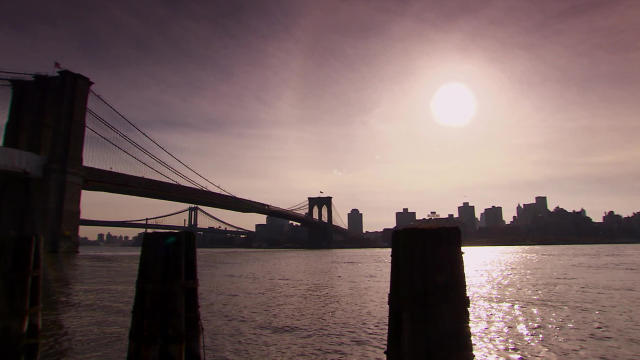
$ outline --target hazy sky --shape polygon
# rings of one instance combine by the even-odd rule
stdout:
[[[476,216],[489,205],[502,205],[508,222],[518,203],[532,202],[535,195],[548,195],[550,208],[585,209],[594,220],[600,221],[604,210],[614,210],[626,216],[640,209],[640,20],[640,1],[193,1],[188,4],[157,1],[84,1],[55,2],[5,1],[0,7],[0,69],[51,72],[54,61],[93,80],[95,89],[167,147],[237,195],[285,207],[322,192],[333,196],[344,220],[351,207],[363,211],[366,230],[394,226],[394,212],[406,206],[424,218],[432,209],[445,216],[465,200],[476,206]],[[428,101],[440,85],[449,81],[465,82],[478,98],[477,116],[465,128],[444,127],[433,121]],[[180,204],[83,192],[82,217],[114,219],[144,217],[184,207]],[[233,222],[249,227],[264,217],[217,212]],[[86,227],[81,234],[96,233]],[[0,92],[6,102],[8,90]]]

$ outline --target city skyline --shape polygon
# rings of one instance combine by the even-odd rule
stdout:
[[[468,201],[480,209],[500,204],[507,220],[516,213],[512,198],[525,202],[538,193],[550,197],[549,207],[584,208],[595,221],[608,209],[627,216],[636,211],[640,199],[637,130],[640,50],[637,45],[639,4],[632,1],[586,2],[568,5],[555,2],[456,2],[452,5],[422,3],[288,2],[244,5],[216,2],[175,7],[148,3],[71,4],[65,5],[22,2],[3,5],[0,45],[5,51],[1,66],[20,71],[52,71],[54,62],[91,78],[95,89],[171,150],[237,195],[285,207],[322,191],[333,196],[344,219],[349,209],[358,208],[364,215],[364,230],[377,230],[393,225],[393,212],[406,207],[422,215],[436,209],[442,214],[454,213],[459,202]],[[438,87],[453,80],[465,83],[477,97],[476,116],[464,127],[454,128],[437,125],[429,111],[429,102]],[[82,217],[102,219],[138,218],[177,208],[175,203],[83,192]],[[262,216],[216,211],[221,217],[243,227],[264,221]],[[9,88],[0,88],[2,127],[6,118]],[[82,227],[81,236],[94,231]]]
[[[614,209],[608,210],[599,215],[589,214],[582,208],[566,208],[553,202],[549,203],[546,195],[537,195],[527,200],[519,202],[513,207],[513,215],[508,217],[503,214],[512,213],[503,204],[494,204],[484,207],[479,206],[469,201],[460,202],[452,212],[440,212],[436,209],[425,212],[418,212],[406,207],[389,211],[391,225],[381,228],[368,228],[364,225],[367,221],[367,216],[358,209],[354,208],[340,216],[345,223],[346,229],[351,215],[363,232],[378,232],[399,226],[405,226],[417,220],[431,219],[434,214],[439,215],[435,219],[457,218],[463,223],[468,222],[472,215],[477,227],[492,226],[483,224],[482,216],[488,210],[494,218],[491,223],[496,224],[498,214],[503,225],[513,224],[523,206],[533,206],[541,199],[543,208],[548,211],[552,211],[557,208],[571,212],[578,212],[585,211],[585,215],[595,223],[602,223],[605,216],[631,216],[638,212],[634,212],[630,214],[622,214]],[[104,235],[110,232],[118,235],[135,236],[144,231],[139,228],[129,228],[90,227],[86,226],[79,236],[95,240],[100,234]],[[251,225],[247,229],[255,229],[266,222],[262,221]],[[341,225],[337,217],[334,217],[334,224]],[[473,208],[471,213],[460,208]],[[186,225],[187,218],[185,214],[184,221]],[[149,231],[157,231],[150,228]],[[524,216],[531,216],[523,213]],[[499,213],[494,213],[498,209]],[[282,221],[291,222],[286,220]]]

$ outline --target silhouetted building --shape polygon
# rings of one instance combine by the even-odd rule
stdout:
[[[547,216],[549,213],[546,196],[535,196],[535,203],[528,203],[521,206],[519,203],[516,209],[517,219],[516,223],[519,225],[531,225],[535,223],[540,221],[541,218]]]
[[[548,212],[547,196],[536,196],[535,199],[535,203],[537,211],[541,213],[545,213]]]
[[[414,222],[415,225],[420,226],[455,226],[460,227],[460,221],[451,214],[447,217],[442,218],[438,216],[437,212],[431,212],[427,218],[419,219]]]
[[[408,208],[403,208],[403,212],[396,212],[396,227],[403,227],[408,225],[416,221],[416,213],[414,212],[410,212],[409,213]]]
[[[271,216],[267,216],[266,219],[266,224],[268,228],[274,232],[279,233],[286,232],[288,228],[289,222],[288,220],[275,217]]]
[[[623,221],[623,217],[620,215],[616,214],[612,211],[610,211],[604,215],[602,219],[603,224],[608,227],[616,227],[616,228],[622,225]]]
[[[106,234],[105,243],[106,244],[111,245],[115,245],[117,242],[117,237],[113,235],[109,232]]]
[[[463,202],[463,204],[458,207],[458,217],[462,227],[466,231],[475,231],[477,227],[477,220],[475,216],[475,207],[470,205],[469,206],[469,202]]]
[[[92,241],[87,238],[89,237],[80,237],[78,238],[79,242],[79,245],[83,246],[87,246],[100,245],[97,241]]]
[[[363,234],[363,217],[362,213],[360,213],[358,209],[352,209],[348,215],[348,229],[350,233],[357,235]]]
[[[505,225],[505,221],[503,219],[502,207],[493,206],[490,208],[486,208],[480,217],[483,221],[483,227],[497,227]]]

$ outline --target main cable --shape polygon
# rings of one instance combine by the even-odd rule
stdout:
[[[0,69],[0,73],[15,75],[35,76],[38,75],[35,73],[17,72],[13,71],[9,71]]]
[[[179,183],[175,180],[162,173],[130,153],[113,142],[93,129],[88,125],[85,124],[85,127],[97,135],[101,138],[120,150],[131,157],[150,169],[169,180],[179,185]]]
[[[120,222],[140,222],[142,221],[153,220],[168,217],[183,213],[188,211],[189,209],[190,208],[186,208],[169,214],[161,215],[153,217],[140,219],[130,220],[124,220]]]
[[[227,226],[240,230],[249,232],[249,230],[243,228],[229,223],[223,220],[218,218],[214,215],[210,214],[201,208],[197,206],[198,211],[202,213],[206,216],[213,220],[221,223]]]
[[[335,203],[336,202],[332,202],[332,206],[335,213],[340,221],[342,226],[346,228],[348,227],[346,223],[344,221],[340,215],[340,212]]]
[[[125,134],[107,121],[90,108],[87,108],[87,112],[92,116],[118,135],[149,157],[179,177],[193,185],[203,190],[207,190],[206,188],[188,177],[165,162],[140,145]]]
[[[236,197],[234,195],[220,186],[212,182],[197,172],[189,166],[180,160],[172,154],[162,146],[154,140],[143,131],[134,124],[126,117],[121,113],[113,106],[98,94],[91,88],[90,92],[94,95],[107,106],[138,131],[149,140],[174,159],[198,176],[210,184],[227,194]]]
[[[306,205],[308,206],[308,200],[305,200],[301,202],[289,207],[285,208],[287,210],[292,210],[300,207]]]

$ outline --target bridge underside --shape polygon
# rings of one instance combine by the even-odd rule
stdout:
[[[330,232],[342,233],[347,234],[347,229],[331,224],[291,211],[254,201],[219,193],[167,182],[130,175],[91,167],[82,166],[83,190],[114,193],[149,198],[197,205],[245,213],[256,213],[280,218],[299,223],[312,229],[317,228],[326,229]]]

